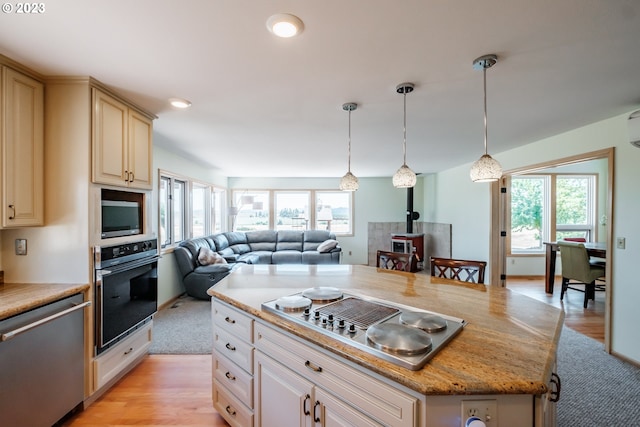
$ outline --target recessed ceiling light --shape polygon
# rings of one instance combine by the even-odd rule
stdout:
[[[185,99],[177,98],[173,98],[169,99],[169,101],[172,106],[183,109],[190,107],[192,105],[191,102]]]
[[[297,17],[290,14],[282,13],[270,16],[266,23],[268,30],[277,36],[285,38],[292,37],[302,32],[304,25],[302,21]]]

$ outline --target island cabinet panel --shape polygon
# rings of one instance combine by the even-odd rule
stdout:
[[[1,228],[44,225],[44,180],[44,84],[9,67],[1,66],[2,84],[0,90],[0,135],[2,163],[0,167],[2,187],[0,191],[2,198],[2,215]]]
[[[256,374],[258,369],[264,369],[265,355],[277,362],[267,364],[271,371],[275,369],[273,363],[277,363],[290,372],[289,378],[301,377],[313,385],[300,395],[296,387],[290,388],[301,401],[300,409],[304,415],[306,409],[314,420],[320,420],[318,425],[373,425],[414,426],[418,421],[418,410],[422,400],[405,392],[399,387],[375,377],[364,369],[359,369],[312,347],[301,340],[280,332],[258,321],[255,322]],[[259,420],[263,412],[268,409],[261,403],[261,399],[272,394],[271,381],[262,382],[264,372],[260,372],[255,379],[256,416]],[[313,402],[312,409],[303,403],[308,393]],[[288,408],[293,411],[293,401],[293,397]]]
[[[123,102],[96,88],[92,88],[93,108],[92,125],[93,129],[92,146],[92,182],[97,183],[143,189],[152,189],[152,120],[138,112]]]
[[[252,317],[212,297],[213,343],[213,406],[225,419],[232,426],[250,427],[254,425],[254,386],[253,365],[254,361],[253,332],[254,321]]]

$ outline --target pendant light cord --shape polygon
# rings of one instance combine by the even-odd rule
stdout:
[[[406,97],[407,89],[405,88],[403,92],[404,100],[404,110],[403,129],[403,166],[406,166]]]
[[[488,155],[487,140],[488,140],[487,123],[487,101],[486,78],[486,67],[487,69],[486,63],[484,67],[483,65],[483,76],[484,98],[484,141],[485,155]]]
[[[350,174],[350,168],[351,148],[351,109],[350,107],[348,114],[348,171]]]

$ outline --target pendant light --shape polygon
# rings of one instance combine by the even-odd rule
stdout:
[[[350,168],[351,152],[351,112],[357,109],[357,103],[346,103],[342,105],[343,110],[348,111],[349,117],[348,150],[348,172],[342,177],[339,188],[343,191],[356,191],[359,187],[358,178],[354,176],[351,172]]]
[[[470,176],[473,182],[487,182],[496,181],[500,179],[502,175],[502,168],[499,162],[491,157],[488,153],[487,148],[487,112],[486,69],[492,67],[497,61],[497,56],[493,54],[478,57],[473,63],[473,68],[483,70],[484,94],[484,146],[485,152],[472,166],[470,172]]]
[[[410,188],[416,185],[416,174],[406,165],[406,95],[414,90],[414,83],[401,83],[396,88],[397,93],[403,94],[404,98],[404,103],[403,140],[403,164],[394,175],[392,180],[395,188]]]

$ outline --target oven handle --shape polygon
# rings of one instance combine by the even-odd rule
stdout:
[[[87,301],[80,304],[74,304],[74,306],[62,311],[47,317],[31,323],[0,335],[0,341],[4,342],[32,329],[66,315],[77,310],[79,310],[91,305],[91,301]]]
[[[156,255],[156,256],[151,257],[132,261],[110,267],[111,268],[96,269],[96,272],[99,272],[99,275],[104,277],[110,274],[116,273],[127,270],[150,264],[159,261],[160,256]]]

